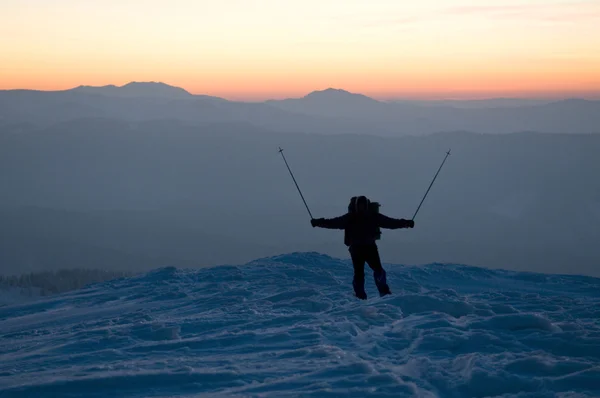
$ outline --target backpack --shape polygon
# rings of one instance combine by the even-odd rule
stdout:
[[[378,214],[380,206],[381,206],[379,202],[373,202],[366,198],[368,207],[368,212],[372,214]],[[352,197],[348,206],[348,213],[356,213],[356,202],[359,196]],[[377,225],[375,233],[375,240],[381,240],[381,229]]]

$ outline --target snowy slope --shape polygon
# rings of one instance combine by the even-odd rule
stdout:
[[[368,301],[354,300],[351,291],[352,270],[348,262],[309,252],[259,260],[242,267],[227,266],[192,271],[166,267],[137,277],[96,284],[85,289],[21,304],[0,308],[0,397],[76,397],[254,396],[258,397],[319,396],[395,397],[600,396],[600,279],[584,277],[517,273],[454,265],[435,264],[422,267],[386,265],[393,296],[377,298],[372,278],[367,278]]]

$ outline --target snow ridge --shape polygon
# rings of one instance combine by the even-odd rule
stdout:
[[[0,309],[0,397],[84,396],[89,397],[237,396],[284,397],[290,396],[431,397],[506,397],[600,396],[600,279],[578,276],[532,274],[487,269],[451,264],[435,264],[419,267],[385,264],[393,296],[378,298],[372,278],[367,277],[368,301],[354,299],[351,288],[352,268],[349,262],[314,253],[294,253],[255,261],[243,266],[224,266],[198,270],[164,268],[133,277],[97,283],[82,289]]]

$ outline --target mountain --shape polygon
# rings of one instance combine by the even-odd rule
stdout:
[[[578,133],[587,134],[600,133],[600,101],[568,100],[545,103],[527,103],[520,106],[513,104],[502,106],[461,106],[378,101],[366,96],[339,89],[328,89],[310,93],[304,97],[255,103],[232,101],[204,95],[192,95],[184,90],[161,83],[131,83],[121,87],[81,87],[71,90],[48,92],[28,90],[12,90],[0,91],[0,126],[29,123],[43,127],[58,123],[88,118],[100,118],[117,119],[128,122],[167,120],[174,120],[195,124],[221,123],[228,124],[248,123],[255,127],[281,133],[301,133],[334,135],[351,134],[392,137],[396,136],[421,135],[452,131],[468,131],[480,133],[510,133],[528,131],[551,133]]]
[[[351,93],[345,90],[329,88],[325,90],[312,92],[302,98],[296,99],[274,100],[266,101],[266,103],[275,107],[296,113],[324,116],[356,118],[374,112],[379,112],[389,107],[384,103],[360,94]]]
[[[524,101],[518,102],[499,99],[494,102],[492,100],[472,101],[467,105],[456,106],[454,102],[378,101],[360,94],[355,94],[341,90],[330,89],[314,92],[302,98],[266,101],[270,105],[289,112],[316,117],[330,117],[364,123],[369,126],[365,132],[378,135],[377,131],[385,131],[384,135],[418,135],[449,131],[466,131],[490,133],[509,133],[525,131],[533,131],[553,133],[600,133],[600,101],[572,99],[557,101]]]
[[[387,131],[369,128],[368,123],[325,117],[295,114],[266,104],[254,103],[234,102],[215,97],[196,95],[178,99],[158,96],[144,96],[140,97],[99,95],[95,90],[88,91],[74,90],[45,92],[29,90],[14,90],[0,91],[0,126],[30,123],[42,128],[65,122],[77,123],[82,119],[111,119],[127,122],[174,120],[190,124],[251,124],[255,127],[286,133],[297,132],[328,134],[358,134],[368,131],[377,134],[387,134]]]
[[[155,97],[173,99],[190,99],[193,95],[181,88],[172,86],[159,82],[132,82],[120,87],[114,85],[110,85],[98,87],[88,86],[80,86],[69,91],[78,93],[95,94],[113,97],[136,98],[151,98]]]
[[[313,253],[293,253],[258,259],[241,266],[220,266],[194,271],[165,266],[140,275],[96,283],[79,290],[0,307],[1,397],[107,396],[134,397],[160,396],[295,397],[299,396],[418,397],[600,397],[600,323],[600,279],[585,277],[514,272],[443,263],[415,267],[398,264],[385,265],[393,295],[378,298],[372,278],[366,278],[367,301],[357,300],[352,296],[352,266],[349,261]]]

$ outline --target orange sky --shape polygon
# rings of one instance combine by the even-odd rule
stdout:
[[[195,94],[205,94],[240,100],[253,100],[302,96],[311,91],[333,87],[381,98],[483,98],[504,96],[517,97],[600,97],[600,1],[501,0],[421,0],[417,2],[373,0],[255,0],[170,0],[113,0],[91,1],[67,0],[3,0],[0,4],[0,89],[26,88],[48,90],[68,89],[80,85],[122,85],[132,81],[159,81],[182,87]]]

